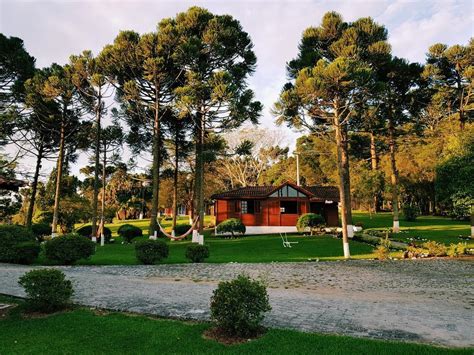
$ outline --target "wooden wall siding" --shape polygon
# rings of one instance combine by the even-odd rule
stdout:
[[[267,202],[267,210],[268,220],[267,225],[274,226],[279,226],[280,224],[280,211],[279,200],[275,199],[268,199]]]
[[[310,202],[306,200],[298,199],[298,214],[280,214],[280,199],[276,198],[269,198],[265,200],[261,200],[261,212],[254,214],[242,214],[239,209],[237,212],[235,209],[236,200],[217,200],[214,205],[217,224],[229,218],[240,218],[244,224],[248,226],[295,226],[299,215],[310,212],[321,214],[326,220],[327,226],[338,226],[339,222],[337,203],[329,204],[322,202]]]

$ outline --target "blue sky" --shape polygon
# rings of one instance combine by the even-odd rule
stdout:
[[[161,18],[170,17],[194,5],[201,6],[220,14],[229,13],[240,21],[245,31],[249,32],[254,44],[259,66],[249,83],[264,106],[261,122],[264,127],[275,130],[274,120],[269,111],[285,80],[285,63],[295,56],[302,31],[310,26],[317,26],[325,12],[333,10],[341,13],[347,22],[362,17],[370,16],[387,27],[393,54],[414,61],[423,62],[428,47],[435,43],[466,44],[473,35],[473,1],[418,1],[397,0],[393,1],[372,0],[322,1],[192,1],[145,1],[141,0],[105,1],[96,0],[80,1],[70,1],[0,0],[0,31],[6,35],[23,38],[27,50],[36,58],[38,67],[48,66],[53,62],[66,63],[70,55],[89,49],[96,53],[113,40],[119,30],[130,29],[143,33],[153,31]],[[292,146],[296,137],[300,134],[285,130],[288,145]],[[32,162],[29,158],[22,161],[25,170],[31,169]],[[77,172],[79,166],[87,161],[87,157],[83,154],[73,172]]]

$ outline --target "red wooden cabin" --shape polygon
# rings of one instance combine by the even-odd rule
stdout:
[[[249,186],[213,195],[214,205],[214,212],[217,224],[229,218],[239,218],[247,226],[295,226],[299,216],[305,213],[314,213],[321,214],[326,220],[327,226],[338,226],[338,213],[339,191],[337,187],[321,186],[298,186],[290,182],[286,182],[279,186]]]

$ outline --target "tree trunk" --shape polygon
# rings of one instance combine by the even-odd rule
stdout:
[[[57,232],[58,219],[59,215],[60,191],[61,187],[63,171],[63,166],[65,143],[65,127],[64,120],[62,120],[60,130],[59,154],[57,162],[57,171],[56,184],[54,205],[53,210],[52,233],[52,237],[55,237]]]
[[[102,198],[101,202],[100,221],[100,228],[101,244],[103,247],[104,243],[104,239],[105,217],[105,204],[106,182],[106,174],[107,154],[106,143],[104,142],[103,152],[102,173]]]
[[[391,173],[392,195],[393,222],[393,232],[398,233],[400,229],[399,224],[399,204],[398,181],[398,173],[396,165],[396,153],[395,130],[393,120],[390,116],[389,118],[389,141],[390,153]]]
[[[371,167],[372,171],[378,171],[379,169],[379,161],[376,148],[376,138],[374,133],[370,131],[370,145],[371,163]],[[380,210],[380,192],[378,192],[374,195],[373,200],[373,209],[374,213],[379,212]]]
[[[337,152],[337,163],[339,179],[339,189],[341,208],[342,233],[343,235],[343,246],[344,256],[346,259],[350,258],[349,244],[348,239],[348,222],[347,218],[348,216],[347,211],[350,206],[351,205],[347,205],[346,191],[346,187],[347,183],[346,178],[343,154],[344,147],[342,129],[337,113],[336,111],[334,124],[335,128],[335,133]]]
[[[152,202],[150,219],[149,232],[149,237],[154,238],[157,231],[157,222],[159,199],[159,189],[160,157],[160,131],[159,110],[158,91],[158,87],[156,87],[155,94],[155,109],[153,133],[153,143],[152,147],[153,151],[152,176]]]
[[[470,235],[473,240],[474,238],[474,205],[471,205],[471,212],[470,221],[471,231],[471,235]]]
[[[196,195],[196,213],[199,219],[198,226],[198,230],[199,234],[203,234],[204,218],[204,162],[203,151],[205,132],[205,121],[204,114],[200,113],[198,116],[198,137],[196,149],[196,177],[195,181]]]
[[[95,152],[94,182],[93,200],[92,209],[92,229],[91,233],[92,241],[96,243],[97,233],[97,222],[98,202],[99,184],[99,180],[100,148],[101,121],[101,97],[99,93],[98,101],[96,109],[96,138],[95,145],[96,143]]]
[[[36,198],[37,188],[39,176],[43,154],[44,146],[42,141],[40,145],[37,156],[35,172],[31,188],[30,200],[27,213],[26,222],[26,227],[31,229],[35,202]]]
[[[173,213],[172,230],[175,230],[177,218],[177,214],[178,206],[177,202],[178,198],[178,185],[179,163],[179,149],[178,134],[179,130],[177,129],[176,128],[175,143],[174,141],[175,147],[175,159],[174,176],[173,197]]]
[[[348,134],[346,126],[341,127],[342,141],[342,152],[341,150],[342,157],[342,164],[344,175],[345,184],[344,185],[345,189],[346,211],[346,217],[348,237],[351,238],[353,237],[353,232],[352,209],[351,193],[350,184],[350,166],[348,148]]]

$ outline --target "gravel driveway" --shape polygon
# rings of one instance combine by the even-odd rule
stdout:
[[[429,260],[391,261],[383,262],[362,260],[310,263],[230,264],[189,264],[146,266],[93,266],[59,267],[74,283],[75,291],[74,302],[89,306],[189,319],[205,320],[209,319],[209,299],[218,281],[231,279],[243,273],[267,282],[272,310],[267,316],[265,322],[267,326],[365,337],[414,341],[457,347],[474,346],[474,260],[433,259]],[[32,267],[0,264],[0,293],[21,296],[25,295],[16,280]]]

